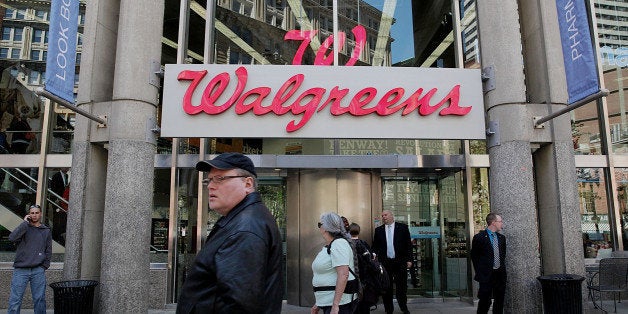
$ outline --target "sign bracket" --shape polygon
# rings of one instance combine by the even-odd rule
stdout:
[[[540,128],[544,128],[543,123],[548,121],[563,114],[576,109],[588,103],[609,95],[609,89],[601,89],[596,93],[588,96],[562,109],[543,117],[533,117],[534,127],[538,129]]]
[[[43,88],[38,88],[35,92],[36,94],[47,98],[75,112],[86,117],[87,118],[99,123],[98,127],[103,128],[107,126],[107,120],[106,116],[95,116],[88,112],[76,106],[72,103],[47,91]]]

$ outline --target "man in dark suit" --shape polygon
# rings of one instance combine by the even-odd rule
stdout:
[[[65,189],[68,185],[68,172],[69,168],[61,168],[58,172],[53,175],[50,181],[50,188],[54,193],[58,195],[54,197],[51,199],[56,199],[56,197],[58,196],[62,197]]]
[[[471,256],[475,272],[475,280],[479,282],[478,298],[479,300],[477,313],[487,313],[491,305],[491,297],[494,297],[493,313],[503,313],[503,307],[507,276],[505,268],[506,246],[506,237],[498,232],[502,230],[503,222],[501,215],[494,213],[489,213],[486,218],[487,228],[474,236],[472,241]]]
[[[392,300],[393,294],[393,282],[396,287],[396,297],[400,308],[403,313],[410,313],[407,307],[407,269],[412,266],[412,249],[409,229],[406,224],[395,222],[392,212],[385,209],[382,213],[382,220],[384,224],[375,229],[373,244],[373,252],[377,253],[377,258],[387,270],[390,280],[391,285],[387,291],[383,296],[384,305],[386,313],[393,313],[394,308]]]

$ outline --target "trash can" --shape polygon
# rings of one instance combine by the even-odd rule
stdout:
[[[93,309],[94,289],[99,283],[93,280],[71,280],[52,283],[49,286],[53,289],[54,297],[54,314],[75,314],[92,313]]]
[[[542,288],[544,313],[550,313],[579,314],[583,313],[582,302],[582,283],[585,278],[581,276],[573,274],[555,274],[551,275],[540,276],[536,278],[541,284]]]

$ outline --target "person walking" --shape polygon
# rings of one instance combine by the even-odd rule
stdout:
[[[185,314],[192,313],[281,313],[284,281],[281,264],[283,251],[279,230],[274,217],[263,203],[260,194],[256,192],[257,176],[253,162],[247,157],[239,153],[223,153],[210,160],[197,162],[196,170],[209,173],[203,182],[207,184],[209,204],[209,208],[222,216],[215,224],[209,235],[205,244],[195,259],[188,275],[184,280],[177,306],[177,313]]]
[[[493,309],[493,313],[503,313],[503,307],[507,276],[505,267],[506,251],[506,240],[505,236],[499,233],[503,227],[503,220],[500,214],[494,213],[489,213],[486,218],[487,228],[481,231],[474,236],[472,241],[471,256],[475,273],[474,280],[479,282],[478,298],[479,300],[477,313],[487,313],[491,305],[491,297],[494,297]]]
[[[9,240],[17,245],[17,249],[13,266],[14,268],[11,284],[8,311],[9,314],[20,313],[23,295],[29,281],[31,290],[35,314],[46,314],[46,301],[45,297],[46,283],[45,270],[49,268],[52,254],[52,238],[50,228],[41,223],[42,216],[41,207],[38,205],[31,205],[29,210],[22,223],[10,233]]]
[[[410,313],[407,307],[407,269],[412,268],[412,250],[410,233],[407,225],[399,222],[395,222],[393,214],[389,209],[382,212],[382,220],[384,224],[376,228],[372,247],[378,259],[388,272],[391,285],[383,297],[384,308],[386,313],[393,313],[394,308],[393,303],[393,283],[396,289],[396,297],[400,310],[405,314]]]
[[[317,314],[321,309],[324,314],[353,314],[357,305],[358,282],[354,275],[356,267],[354,252],[343,221],[336,213],[329,212],[321,215],[318,225],[319,230],[326,244],[317,255],[312,263],[313,276],[312,281],[315,299],[315,303],[311,309],[311,314]]]

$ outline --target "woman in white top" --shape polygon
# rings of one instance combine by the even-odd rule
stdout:
[[[352,247],[349,236],[345,230],[343,222],[340,216],[334,213],[325,213],[321,215],[318,225],[321,234],[325,240],[326,244],[318,254],[312,263],[313,277],[312,281],[316,302],[312,308],[310,313],[315,314],[322,310],[324,314],[335,313],[348,314],[353,313],[354,309],[357,304],[357,294],[358,284],[352,271],[355,272],[354,256]]]

